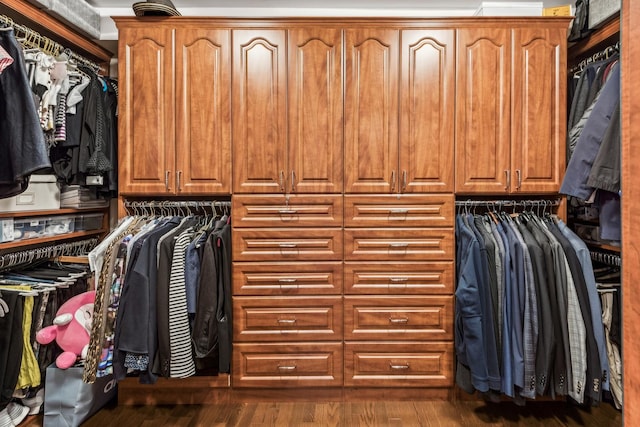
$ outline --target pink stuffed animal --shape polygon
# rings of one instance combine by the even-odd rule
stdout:
[[[60,306],[53,321],[53,325],[44,328],[37,332],[36,337],[37,342],[41,344],[49,344],[55,339],[57,343],[64,352],[56,358],[56,366],[61,369],[66,369],[75,364],[79,356],[84,359],[89,345],[94,303],[95,299],[95,291],[90,291],[75,296],[70,299]]]

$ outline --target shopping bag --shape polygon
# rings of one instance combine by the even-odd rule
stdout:
[[[44,427],[76,427],[95,413],[117,395],[117,384],[112,374],[104,377],[97,378],[93,385],[82,381],[84,367],[72,367],[62,370],[51,364],[46,370],[44,409],[44,416],[43,423]]]

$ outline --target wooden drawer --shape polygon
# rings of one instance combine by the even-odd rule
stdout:
[[[344,242],[345,260],[368,260],[372,261],[395,260],[415,260],[424,261],[453,260],[454,252],[454,230],[449,228],[427,229],[409,229],[400,228],[396,229],[344,229]]]
[[[326,297],[301,296],[297,297],[239,297],[233,296],[233,336],[235,342],[246,341],[293,341],[342,340],[343,325],[342,296]]]
[[[343,362],[342,343],[330,342],[318,342],[314,343],[289,343],[285,344],[273,343],[247,344],[233,344],[232,387],[264,387],[268,388],[291,387],[341,387],[343,382]]]
[[[344,266],[344,294],[454,294],[454,264],[451,260],[445,262],[379,262],[373,263],[347,262]]]
[[[341,260],[343,252],[343,233],[341,229],[236,229],[233,233],[233,261],[242,261],[315,260],[320,261]]]
[[[343,285],[342,262],[316,262],[312,263],[294,262],[282,262],[278,263],[262,262],[245,263],[237,262],[233,264],[233,295],[289,295],[312,294],[341,294]]]
[[[346,342],[344,350],[345,354],[345,375],[344,382],[345,386],[404,387],[451,387],[454,381],[453,372],[453,342],[445,342],[417,343],[413,342],[384,342],[350,343]]]
[[[343,199],[341,195],[304,196],[294,195],[264,195],[260,196],[234,195],[232,199],[232,210],[233,224],[234,228],[255,227],[341,227],[343,223]]]
[[[367,196],[354,196],[346,195],[344,203],[344,227],[454,227],[454,214],[455,204],[453,195],[430,194],[424,195],[404,194],[400,196],[391,195]]]
[[[344,335],[345,340],[371,340],[375,339],[388,340],[453,340],[453,312],[454,296],[398,296],[374,295],[365,297],[357,296],[344,296],[344,322],[345,326]]]

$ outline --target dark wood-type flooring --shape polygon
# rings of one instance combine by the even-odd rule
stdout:
[[[584,408],[562,402],[528,402],[524,408],[510,402],[490,403],[479,401],[371,401],[367,402],[288,403],[280,402],[227,403],[203,405],[119,406],[113,404],[104,408],[84,423],[82,427],[95,427],[116,426],[120,427],[137,426],[151,427],[162,426],[204,426],[208,427],[231,426],[285,426],[289,427],[306,426],[514,426],[584,426],[605,427],[622,425],[622,414],[607,402],[595,408]],[[42,416],[31,417],[20,425],[31,427],[42,425]]]

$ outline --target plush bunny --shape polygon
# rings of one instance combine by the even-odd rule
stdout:
[[[75,296],[70,299],[60,306],[53,321],[53,325],[44,328],[37,332],[36,337],[37,342],[41,344],[50,344],[55,338],[56,342],[63,351],[56,359],[56,366],[62,369],[66,369],[74,365],[78,359],[78,357],[85,358],[89,343],[95,297],[95,291],[90,291]]]

